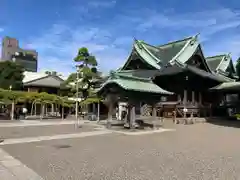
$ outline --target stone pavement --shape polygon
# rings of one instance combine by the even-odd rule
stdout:
[[[0,148],[0,180],[44,180],[39,175],[18,160],[14,158]],[[29,143],[34,142],[38,142],[48,140],[66,139],[75,138],[87,137],[92,136],[101,135],[105,134],[112,133],[111,131],[105,131],[107,130],[103,131],[87,132],[75,134],[58,135],[54,136],[46,136],[34,137],[26,138],[12,139],[8,139],[1,143],[0,146],[2,146],[12,144]]]
[[[159,180],[171,180],[175,179],[179,180],[208,179],[231,180],[240,179],[240,161],[239,157],[240,145],[238,141],[240,134],[239,128],[219,126],[206,123],[207,124],[183,125],[178,125],[175,132],[154,133],[146,135],[131,136],[121,133],[110,133],[80,138],[63,139],[6,145],[0,147],[12,156],[17,159],[30,168],[46,180],[77,180],[81,179],[96,180]]]
[[[137,135],[144,135],[148,134],[159,133],[172,130],[164,129],[154,130],[142,132],[135,132],[117,131],[113,129],[109,130],[100,125],[95,122],[83,121],[82,119],[80,123],[83,127],[79,129],[79,133],[63,134],[68,126],[71,125],[70,127],[74,129],[73,124],[76,124],[76,121],[69,121],[71,120],[63,121],[52,121],[48,122],[44,121],[34,121],[26,120],[19,122],[14,122],[0,123],[0,135],[6,138],[5,139],[4,142],[0,143],[0,180],[42,180],[44,179],[31,169],[21,162],[7,153],[2,148],[8,145],[28,144],[47,141],[53,142],[53,140],[76,139],[85,137],[98,136],[110,134]],[[47,128],[55,133],[60,133],[53,129],[55,128],[60,129],[62,134],[47,135],[42,135],[47,132],[46,129]],[[30,152],[28,158],[30,158],[33,152]],[[85,127],[87,127],[92,127],[89,129]],[[39,134],[39,136],[35,135]],[[30,137],[35,136],[37,137]]]
[[[18,160],[14,158],[4,151],[5,150],[0,149],[0,179],[3,180],[42,180],[44,179],[31,169],[27,167],[27,166],[23,164]]]
[[[28,137],[47,136],[51,136],[65,134],[73,134],[92,131],[96,131],[99,129],[96,129],[97,126],[86,124],[82,125],[81,128],[78,127],[73,124],[66,124],[62,125],[56,124],[58,125],[47,125],[41,126],[43,125],[31,126],[22,126],[4,127],[0,127],[0,138],[5,139],[9,139],[24,138]]]
[[[46,121],[32,120],[22,120],[19,122],[20,121],[14,122],[15,121],[4,123],[0,123],[0,127],[13,127],[30,126],[39,126],[56,125],[73,124],[74,124],[78,123],[77,122],[73,120],[64,120],[48,121],[50,122]],[[85,120],[80,120],[79,123],[82,124],[88,122]]]
[[[37,142],[44,141],[54,140],[63,139],[79,138],[84,137],[100,135],[111,133],[112,133],[112,131],[104,130],[100,131],[84,132],[73,134],[65,134],[49,136],[45,136],[31,137],[20,138],[12,139],[7,139],[1,143],[0,142],[0,146],[12,144],[27,143]]]

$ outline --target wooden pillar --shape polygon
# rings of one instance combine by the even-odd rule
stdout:
[[[182,95],[178,94],[177,98],[180,103],[181,101],[181,96]]]
[[[94,102],[93,104],[93,112],[95,115],[96,111],[96,107]]]
[[[112,117],[114,109],[114,104],[116,101],[116,95],[112,94],[108,94],[106,98],[106,99],[108,103],[108,115],[107,124],[107,128],[111,128],[112,121]]]
[[[184,90],[184,94],[183,101],[184,108],[183,112],[184,114],[184,118],[186,118],[186,112],[187,108],[186,110],[187,106],[186,108],[187,104],[187,90]]]
[[[107,128],[111,128],[112,119],[113,109],[113,103],[111,102],[109,102],[108,115],[107,124]]]
[[[195,93],[196,92],[192,91],[192,104],[195,104]]]
[[[129,103],[128,102],[127,111],[127,117],[125,118],[124,125],[125,128],[130,128],[131,120],[131,107]]]
[[[202,94],[203,93],[199,92],[199,104],[202,105]]]
[[[144,114],[143,113],[142,106],[141,107],[142,103],[140,102],[139,101],[140,111],[140,115]]]
[[[184,106],[186,106],[187,102],[187,90],[184,90],[184,94],[183,101]]]

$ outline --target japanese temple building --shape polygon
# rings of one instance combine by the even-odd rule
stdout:
[[[98,92],[101,95],[114,92],[121,96],[140,100],[138,101],[147,102],[150,97],[155,97],[155,102],[159,102],[163,101],[162,96],[166,96],[165,101],[172,101],[179,102],[179,106],[199,108],[205,106],[209,107],[209,104],[219,103],[222,97],[219,96],[219,94],[210,92],[209,89],[222,83],[230,82],[234,82],[237,78],[235,69],[230,54],[220,55],[209,57],[205,57],[197,35],[158,46],[151,45],[139,40],[134,40],[132,51],[123,66],[110,76],[110,77],[101,87]],[[136,98],[139,92],[144,94]],[[126,95],[126,92],[132,92]]]
[[[24,74],[23,84],[24,88],[23,90],[25,91],[32,92],[46,92],[52,94],[58,94],[58,91],[59,93],[61,82],[62,84],[65,79],[65,78],[55,73],[47,72],[31,72],[25,71]]]

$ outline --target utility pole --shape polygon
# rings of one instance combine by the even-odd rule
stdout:
[[[79,67],[80,66],[76,65],[77,72],[76,87],[76,105],[75,109],[76,123],[78,127],[78,108],[79,104],[78,101],[79,97],[78,99],[79,95],[79,85],[78,87],[79,83]]]

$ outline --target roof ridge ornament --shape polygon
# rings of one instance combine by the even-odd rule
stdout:
[[[143,47],[141,43],[142,42],[144,41],[140,41],[134,38],[135,39],[135,43],[139,46],[140,49],[143,49]]]
[[[227,55],[228,58],[231,58],[231,54],[233,53],[229,52]]]
[[[198,38],[200,35],[200,33],[198,33],[193,37]]]
[[[201,34],[199,33],[195,35],[195,37],[194,35],[190,41],[190,45],[194,45],[195,43],[196,41],[197,43],[198,36]]]
[[[117,72],[113,70],[111,70],[110,73],[110,79],[116,79],[117,77]]]

